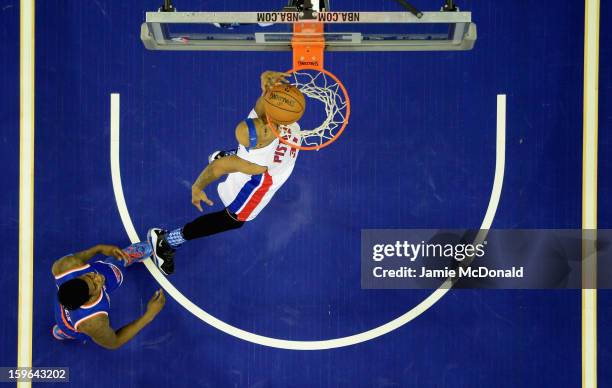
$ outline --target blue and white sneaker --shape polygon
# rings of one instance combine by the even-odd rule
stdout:
[[[148,231],[148,241],[153,250],[152,259],[156,265],[164,275],[168,276],[174,272],[174,262],[175,250],[171,248],[165,239],[166,231],[159,228],[153,228]]]
[[[228,156],[232,155],[236,155],[238,150],[236,149],[232,149],[234,150],[221,150],[215,151],[208,156],[208,160],[209,164],[213,162],[215,160]]]
[[[147,242],[139,242],[131,245],[123,249],[124,252],[128,254],[129,258],[127,261],[124,261],[124,266],[127,267],[134,263],[141,262],[148,258],[152,255],[153,251],[151,245]]]

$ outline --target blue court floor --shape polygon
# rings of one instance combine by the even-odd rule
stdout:
[[[131,242],[118,213],[111,176],[110,93],[121,94],[119,153],[123,192],[135,230],[142,239],[151,226],[177,227],[200,215],[190,202],[190,187],[214,149],[234,147],[234,126],[248,114],[260,93],[259,76],[263,70],[285,70],[291,66],[290,53],[200,52],[158,52],[145,50],[138,36],[145,12],[158,8],[160,1],[99,1],[85,2],[40,1],[36,3],[36,112],[33,366],[70,366],[72,387],[90,387],[576,387],[581,385],[581,291],[453,290],[409,323],[372,341],[330,350],[297,351],[263,346],[239,339],[208,325],[170,298],[158,318],[122,349],[110,352],[91,344],[59,343],[52,338],[54,286],[50,271],[54,259],[99,243],[127,245]],[[292,176],[267,208],[244,228],[187,244],[179,253],[171,283],[202,310],[228,324],[258,335],[289,340],[312,341],[351,336],[384,324],[409,311],[430,294],[429,290],[362,290],[360,284],[360,230],[368,228],[479,228],[489,203],[496,162],[496,95],[507,95],[506,165],[501,196],[492,228],[581,228],[584,2],[574,1],[552,4],[540,1],[492,2],[462,0],[458,5],[471,12],[479,33],[474,51],[427,53],[327,53],[325,66],[342,80],[351,97],[352,115],[345,133],[331,146],[318,152],[302,151]],[[0,32],[9,37],[0,47],[3,187],[0,207],[4,260],[0,281],[3,308],[0,314],[0,366],[14,366],[16,359],[19,169],[19,3],[7,0],[0,7]],[[612,4],[601,2],[599,160],[599,227],[612,229],[612,115]],[[113,296],[111,323],[116,328],[138,317],[159,285],[143,265],[128,269],[125,284]],[[612,293],[599,291],[599,385],[612,387]],[[270,2],[176,0],[179,10],[269,10]],[[334,10],[400,10],[395,2],[332,0]],[[206,190],[216,206],[206,211],[222,209],[214,184]],[[414,1],[416,6],[436,11],[442,2]]]

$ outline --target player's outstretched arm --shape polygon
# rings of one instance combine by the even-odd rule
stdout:
[[[257,100],[254,108],[256,113],[259,118],[263,118],[265,113],[264,108],[263,101],[263,97],[269,88],[274,85],[280,83],[286,83],[290,82],[286,79],[290,74],[288,73],[272,71],[264,71],[261,75],[261,86],[262,92],[261,96]]]
[[[210,184],[225,175],[236,172],[241,172],[248,175],[254,175],[261,174],[267,171],[267,168],[247,161],[235,155],[231,155],[215,160],[204,169],[192,186],[192,204],[202,212],[201,201],[212,207],[213,203],[206,195],[203,190]]]
[[[108,316],[105,314],[98,315],[83,322],[79,325],[78,330],[90,336],[94,342],[103,347],[112,350],[117,349],[122,346],[130,340],[157,316],[165,304],[165,296],[161,288],[154,295],[148,303],[146,312],[139,318],[116,331],[111,328]]]
[[[53,275],[58,275],[70,270],[84,265],[93,257],[98,254],[115,257],[119,260],[129,260],[129,256],[118,247],[113,245],[99,244],[83,251],[69,255],[55,261],[52,267],[52,271]]]

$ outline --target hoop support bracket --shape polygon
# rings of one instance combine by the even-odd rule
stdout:
[[[313,22],[300,22],[294,24],[293,29],[294,34],[291,42],[293,50],[293,68],[296,69],[307,67],[323,68],[325,41],[323,33],[324,29],[323,23]]]

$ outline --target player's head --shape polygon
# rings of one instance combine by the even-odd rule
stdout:
[[[67,309],[69,310],[73,310],[77,309],[87,302],[91,297],[100,293],[104,283],[104,276],[94,273],[89,273],[81,277],[69,280],[61,284],[59,287],[57,295],[59,303]]]
[[[276,137],[271,129],[269,124],[258,118],[250,120],[245,120],[238,125],[235,133],[237,141],[248,149],[251,148],[258,148],[263,147],[271,143]]]

